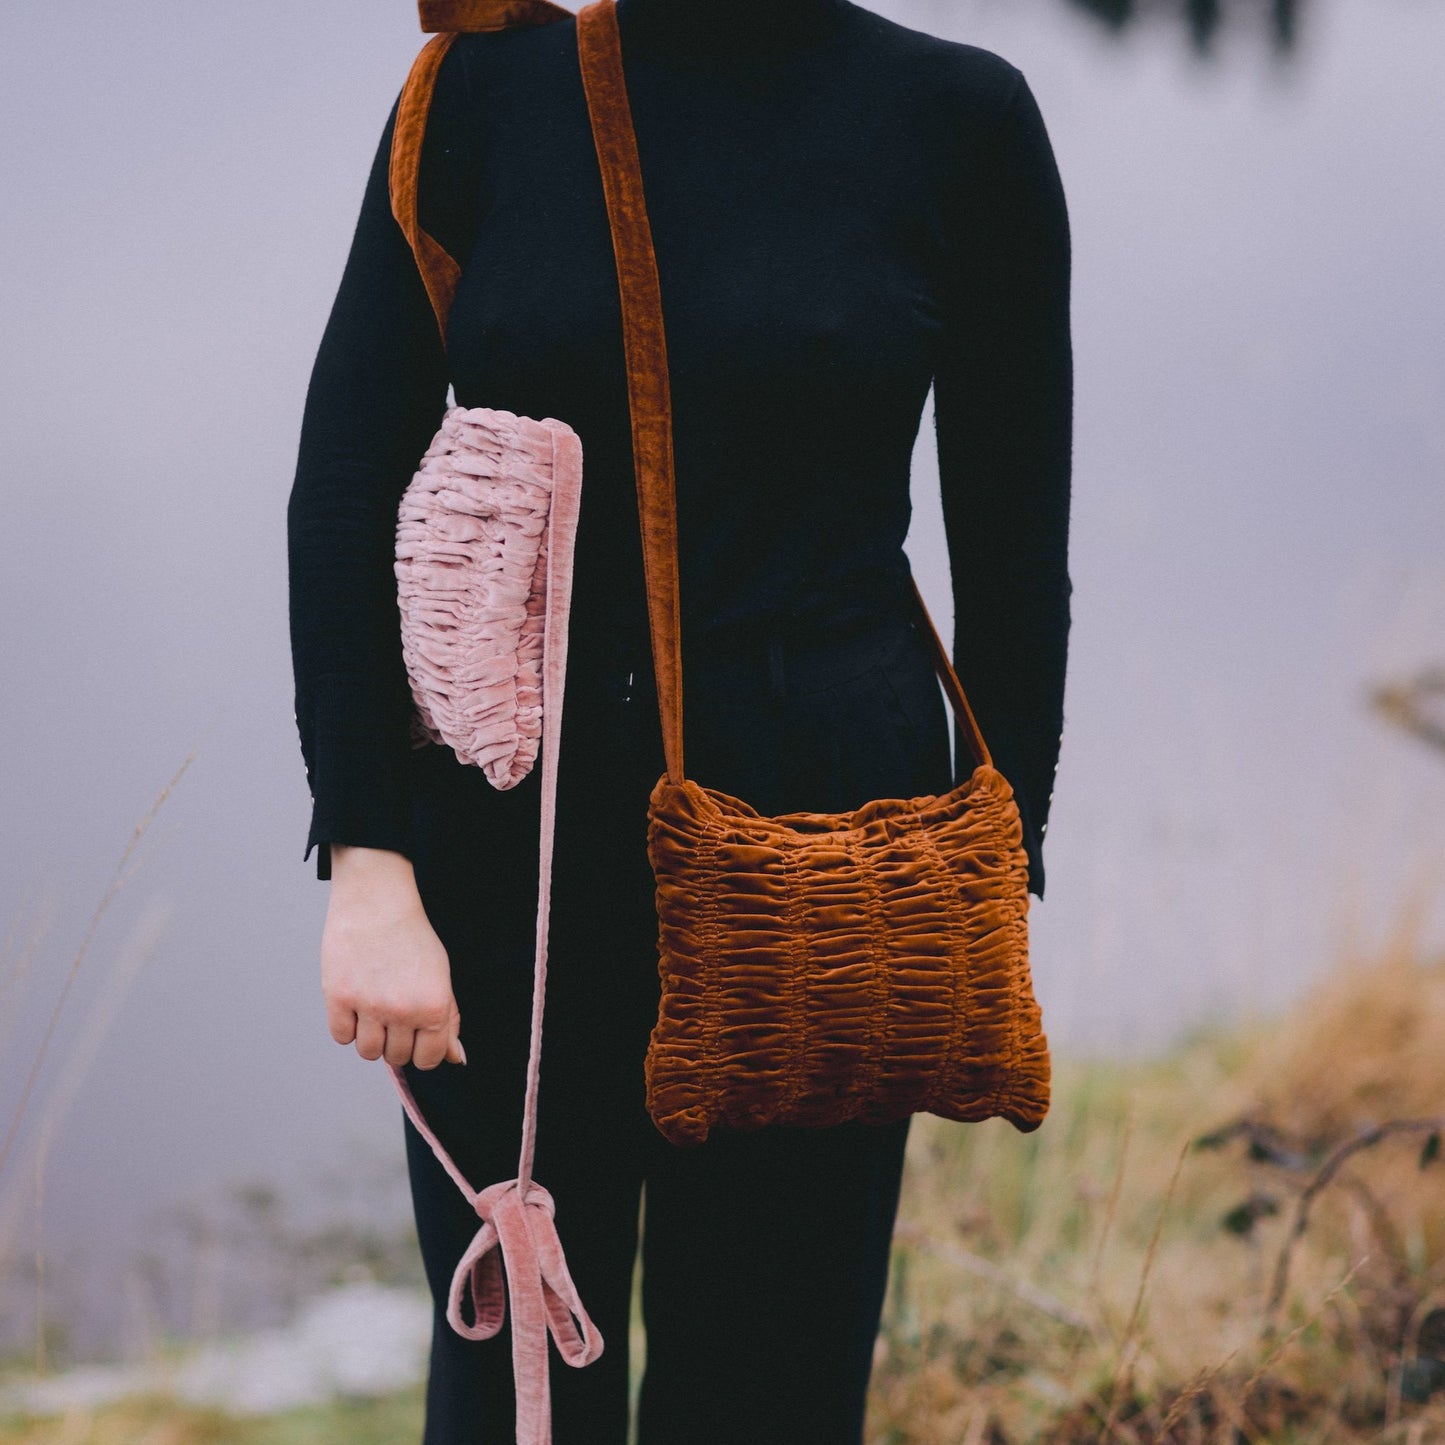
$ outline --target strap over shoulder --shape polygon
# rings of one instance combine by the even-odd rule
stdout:
[[[447,316],[460,278],[460,265],[436,240],[421,228],[418,217],[418,180],[427,120],[441,62],[459,33],[484,32],[543,25],[575,18],[571,11],[548,0],[418,0],[422,31],[435,33],[415,59],[399,99],[389,163],[389,188],[392,212],[410,244],[445,342]]]
[[[572,12],[547,0],[419,0],[421,28],[424,32],[468,32],[489,31],[552,23],[558,20],[573,18]]]

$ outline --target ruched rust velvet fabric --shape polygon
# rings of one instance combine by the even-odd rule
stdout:
[[[996,769],[921,596],[916,597],[940,676],[977,761],[969,779],[944,796],[871,802],[849,814],[761,816],[744,801],[686,779],[683,769],[682,686],[670,391],[659,284],[611,2],[596,0],[578,12],[580,61],[603,177],[622,293],[625,351],[652,643],[667,769],[650,796],[648,846],[657,885],[661,997],[645,1063],[648,1111],[662,1134],[677,1145],[699,1145],[712,1129],[891,1121],[915,1111],[966,1121],[1002,1116],[1023,1132],[1039,1127],[1049,1105],[1050,1060],[1028,966],[1027,865],[1018,806],[1008,781]]]
[[[919,1110],[969,1122],[1000,1115],[1025,1132],[1039,1126],[1049,1106],[1050,1061],[1028,969],[1026,865],[1020,818],[1009,783],[992,765],[979,765],[967,782],[944,796],[872,801],[848,815],[797,813],[764,818],[741,799],[694,783],[659,780],[650,800],[649,852],[658,884],[662,997],[646,1063],[647,1105],[660,1130],[675,1144],[701,1143],[715,1124],[743,1130],[773,1123],[826,1126],[852,1118],[883,1124]]]

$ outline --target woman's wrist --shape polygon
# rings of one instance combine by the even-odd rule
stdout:
[[[412,860],[396,850],[365,846],[333,843],[331,847],[331,878],[333,889],[343,892],[362,891],[373,895],[379,890],[417,891]]]

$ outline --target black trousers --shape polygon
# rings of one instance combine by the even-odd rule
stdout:
[[[666,1142],[645,1111],[643,1063],[658,998],[655,903],[645,848],[647,797],[663,768],[650,668],[623,654],[572,662],[588,683],[568,690],[559,760],[559,805],[534,1177],[555,1196],[557,1229],[580,1297],[606,1341],[602,1356],[584,1368],[569,1367],[549,1344],[555,1445],[622,1445],[627,1439],[630,1301],[640,1221],[646,1360],[639,1407],[639,1445],[855,1445],[862,1440],[865,1400],[884,1293],[909,1122],[713,1132],[704,1145],[684,1149]],[[842,634],[764,637],[730,652],[683,658],[686,775],[743,798],[762,812],[849,810],[872,798],[942,792],[950,786],[948,715],[920,628],[907,615],[877,618]],[[416,753],[417,880],[426,911],[449,954],[469,1065],[406,1071],[422,1111],[476,1189],[517,1174],[531,1006],[540,769],[503,794],[446,749],[431,746]],[[459,1337],[444,1318],[452,1271],[480,1221],[403,1113],[418,1239],[436,1306],[423,1445],[504,1445],[515,1438],[509,1327],[485,1342]]]

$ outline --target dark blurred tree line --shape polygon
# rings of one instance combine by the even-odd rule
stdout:
[[[1122,32],[1136,21],[1161,15],[1181,18],[1187,28],[1192,46],[1201,56],[1211,53],[1216,38],[1226,23],[1246,23],[1263,25],[1276,51],[1283,53],[1291,50],[1295,41],[1301,13],[1307,0],[1159,0],[1067,0],[1071,3],[1089,12],[1114,31]]]

